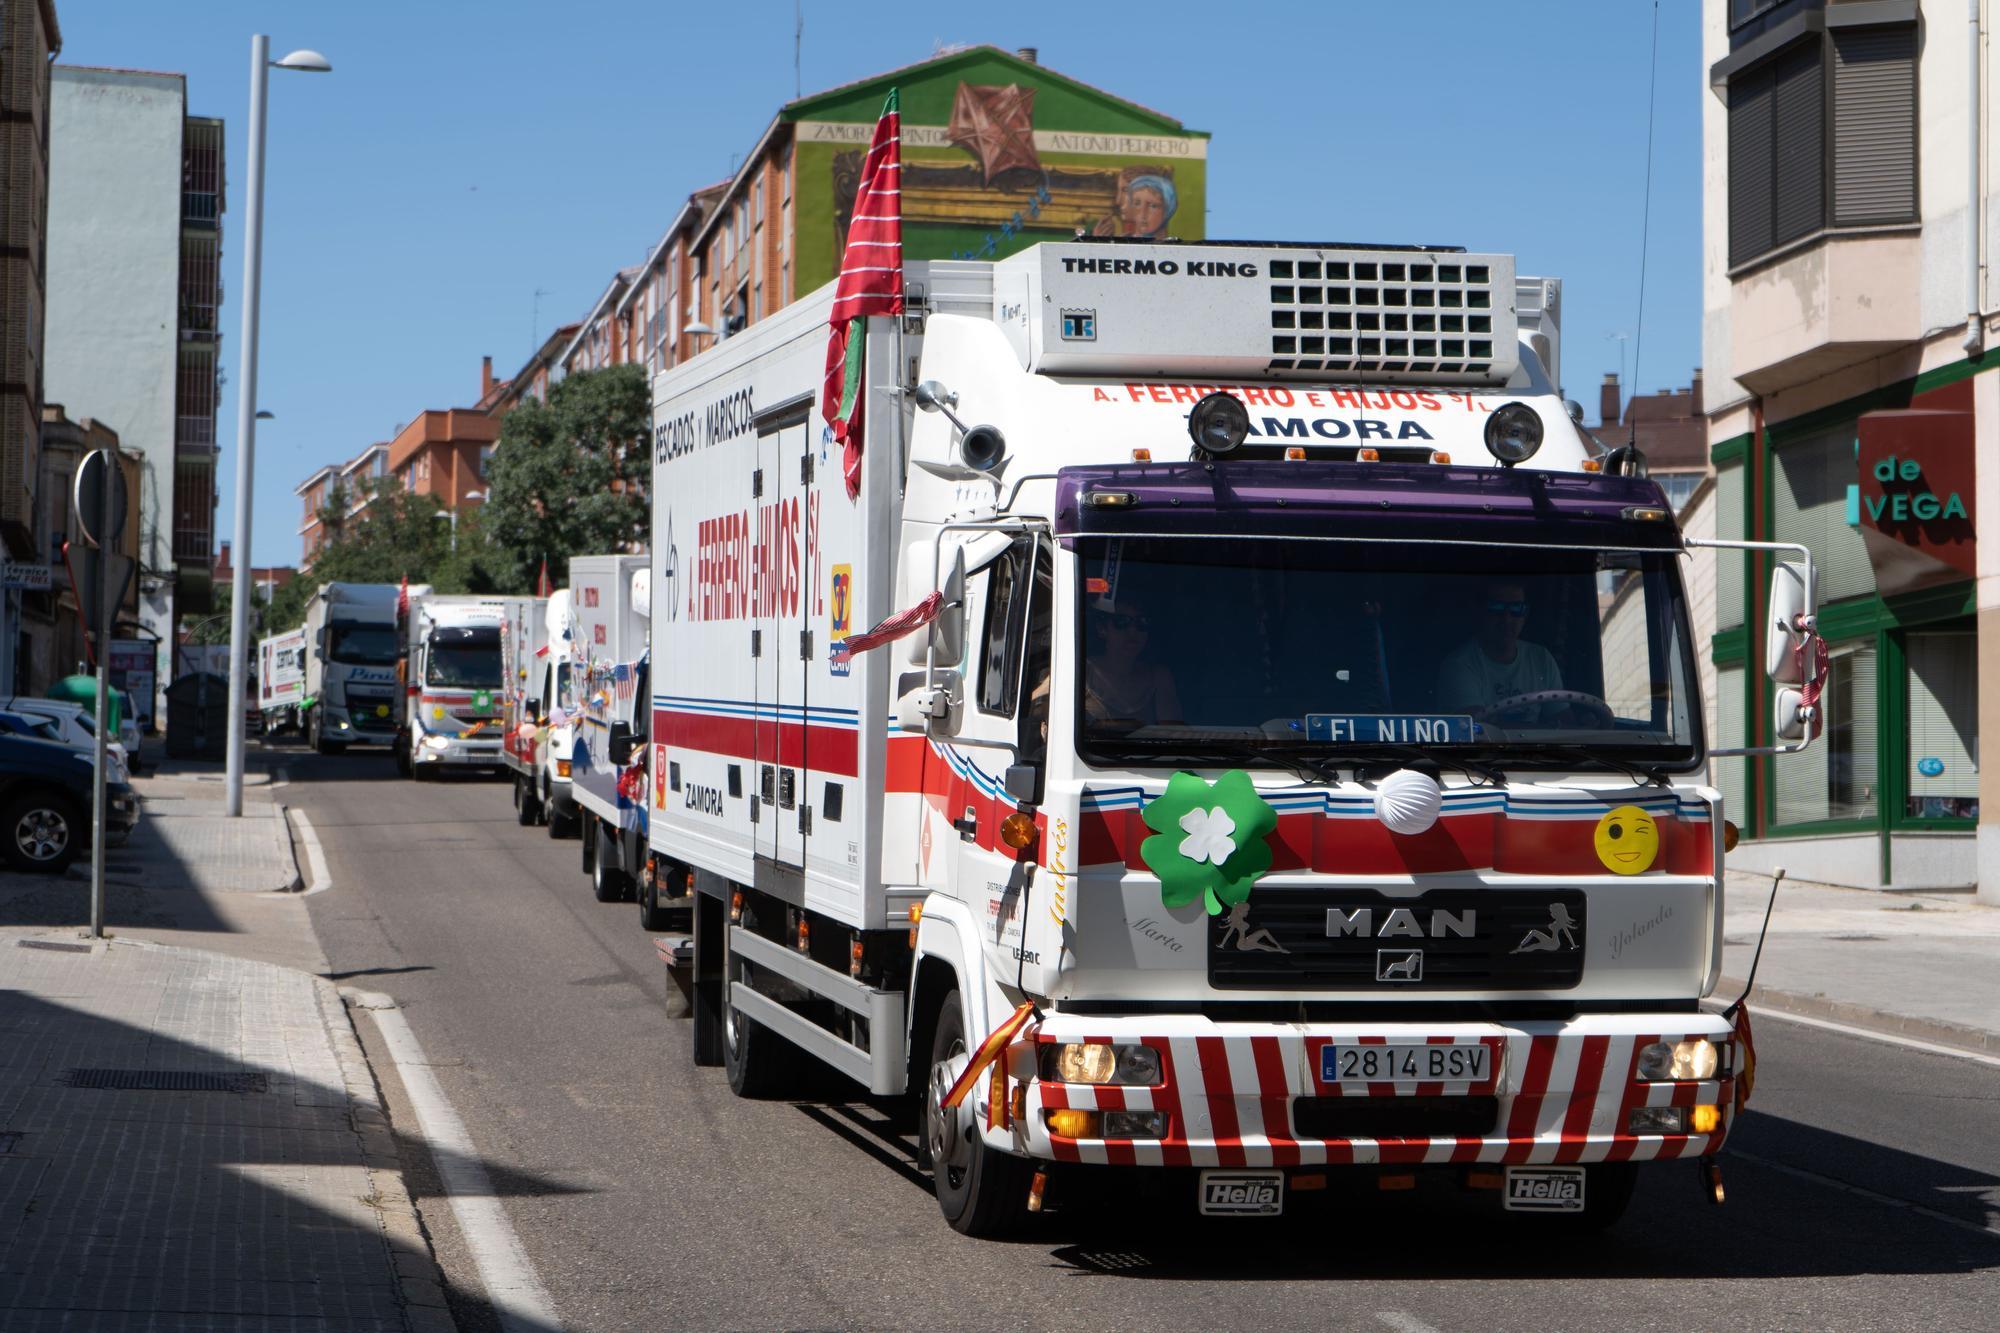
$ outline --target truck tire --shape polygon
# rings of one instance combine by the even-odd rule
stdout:
[[[593,892],[597,901],[603,903],[624,901],[632,892],[632,879],[618,864],[618,850],[615,839],[603,820],[595,820],[595,839],[586,839],[586,846],[594,841],[595,848],[591,868]]]
[[[30,792],[12,798],[0,813],[0,832],[5,832],[0,851],[9,867],[24,874],[58,875],[72,863],[85,840],[87,826],[80,813],[68,798],[54,793]]]
[[[395,765],[399,776],[421,780],[421,776],[414,766],[408,749],[399,744],[395,751]]]
[[[723,1065],[730,1087],[737,1096],[748,1099],[774,1099],[789,1095],[800,1083],[802,1055],[800,1049],[734,1007],[728,1000],[728,986],[733,970],[724,924],[723,1010]]]
[[[965,1065],[971,1046],[966,1034],[959,992],[952,990],[942,1002],[933,1039],[930,1072],[923,1089],[923,1148],[932,1169],[937,1200],[948,1223],[957,1231],[972,1237],[989,1238],[1010,1235],[1023,1226],[1033,1167],[1030,1161],[990,1149],[981,1138],[973,1097],[948,1110],[940,1103]]]
[[[315,751],[321,755],[331,756],[343,754],[347,746],[344,742],[330,741],[325,738],[318,714],[315,714],[312,726],[313,744]]]
[[[531,826],[535,822],[537,801],[535,796],[530,792],[528,780],[520,775],[515,775],[513,787],[513,802],[517,817],[517,823],[521,826]]]
[[[548,838],[561,839],[580,835],[581,813],[574,810],[565,814],[554,801],[552,792],[544,794],[544,814]]]
[[[714,1067],[723,1064],[723,983],[721,977],[722,931],[727,929],[725,905],[717,897],[696,892],[691,923],[694,951],[691,1008],[692,1029],[690,1043],[693,1064],[698,1067]]]
[[[637,875],[636,897],[639,904],[641,929],[648,931],[662,931],[669,928],[670,910],[661,904],[659,881],[665,873],[656,868],[654,873]]]

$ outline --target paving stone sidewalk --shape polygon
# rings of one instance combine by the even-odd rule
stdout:
[[[338,1330],[369,1333],[439,1328],[443,1311],[410,1311],[398,1271],[429,1263],[419,1240],[394,1224],[400,1186],[366,1069],[331,984],[289,968],[153,944],[81,941],[74,932],[0,931],[0,1327],[9,1330]]]
[[[1840,888],[1787,880],[1778,892],[1751,1009],[1770,1008],[1897,1032],[1925,1040],[2000,1055],[2000,971],[1992,963],[2000,944],[2000,909],[1977,904],[1969,894],[1911,894]],[[1717,994],[1733,1000],[1748,970],[1772,882],[1766,874],[1728,873],[1725,920],[1725,979]]]

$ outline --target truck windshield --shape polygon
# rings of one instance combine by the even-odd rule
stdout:
[[[1416,746],[1442,760],[1572,769],[1624,763],[1684,769],[1700,756],[1695,669],[1681,583],[1671,552],[1280,539],[1098,538],[1079,546],[1084,591],[1079,608],[1078,750],[1092,762],[1146,766],[1249,763],[1288,766],[1406,761]]]
[[[390,626],[335,624],[330,627],[328,654],[331,661],[345,665],[392,666],[398,660],[399,640],[394,628]]]
[[[438,628],[430,636],[425,684],[435,686],[488,689],[500,687],[502,676],[499,630],[495,627]]]

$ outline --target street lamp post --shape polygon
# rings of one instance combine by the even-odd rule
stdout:
[[[456,539],[457,507],[447,509],[442,508],[435,512],[434,517],[446,518],[449,522],[450,535],[449,544],[451,552],[455,555]],[[487,493],[475,490],[467,492],[459,499],[459,504],[474,500],[483,500]]]
[[[247,650],[251,547],[251,504],[255,433],[265,137],[265,113],[269,67],[313,72],[330,72],[330,63],[316,51],[296,50],[275,63],[268,59],[269,36],[258,33],[252,39],[242,330],[238,422],[239,459],[236,480],[230,650],[230,708],[226,760],[225,814],[241,816],[245,734],[241,702],[247,685]]]

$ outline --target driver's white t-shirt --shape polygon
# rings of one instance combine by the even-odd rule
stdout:
[[[1560,671],[1553,656],[1541,645],[1523,640],[1517,642],[1514,660],[1507,664],[1490,659],[1475,639],[1461,646],[1445,659],[1440,671],[1436,702],[1440,708],[1486,708],[1501,700],[1528,693],[1563,689]]]

